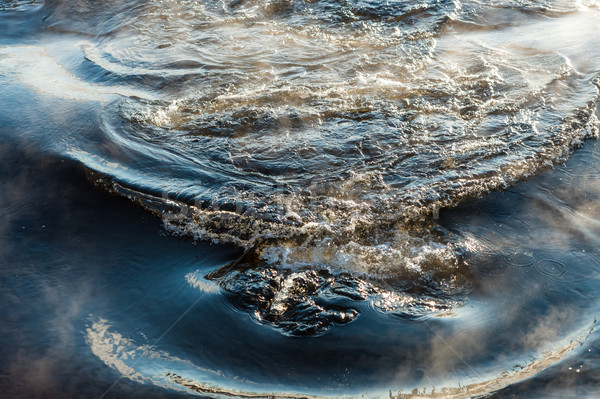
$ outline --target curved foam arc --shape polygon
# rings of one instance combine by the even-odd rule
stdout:
[[[41,93],[64,99],[90,101],[105,103],[112,101],[118,96],[135,97],[151,100],[156,98],[144,91],[130,89],[123,87],[109,87],[91,84],[80,79],[70,73],[52,57],[45,47],[24,45],[25,46],[0,47],[0,67],[4,74],[14,76],[24,84]]]
[[[164,388],[187,392],[187,393],[210,394],[228,397],[253,398],[270,398],[274,397],[287,398],[317,398],[313,396],[269,392],[259,393],[253,393],[218,387],[217,381],[223,381],[221,372],[200,367],[188,361],[158,350],[151,345],[139,345],[133,340],[113,331],[109,322],[104,319],[91,316],[91,321],[85,331],[85,339],[93,354],[111,368],[119,372],[125,378],[141,383],[153,384]]]
[[[107,60],[104,54],[108,54],[114,59],[116,53],[108,43],[107,48],[101,49],[91,42],[83,41],[77,43],[77,46],[81,48],[86,58],[91,62],[102,68],[106,71],[121,75],[159,75],[180,76],[198,72],[200,65],[192,68],[179,68],[175,69],[155,68],[150,68],[142,66],[128,66],[116,61]],[[146,59],[153,55],[149,53],[142,55],[146,56],[145,62],[150,62]]]
[[[92,352],[109,367],[119,372],[123,377],[137,382],[153,384],[164,388],[200,394],[210,394],[219,397],[260,398],[320,398],[331,397],[310,394],[273,392],[259,390],[230,389],[220,387],[222,373],[200,367],[191,362],[158,350],[151,345],[141,345],[113,330],[111,325],[106,319],[96,318],[85,330],[85,338]],[[529,361],[517,361],[515,366],[494,376],[484,377],[477,376],[477,381],[467,385],[456,383],[440,387],[433,387],[430,392],[419,392],[419,388],[414,389],[412,394],[394,393],[395,387],[379,393],[369,392],[370,397],[389,397],[395,399],[421,398],[426,399],[463,399],[490,394],[508,386],[530,378],[564,359],[579,346],[592,334],[596,320],[581,331],[577,332],[553,344],[553,349],[545,351]],[[472,373],[478,373],[475,369],[469,367]],[[246,385],[256,385],[246,380]],[[356,396],[339,396],[335,398]]]
[[[181,369],[192,371],[196,374],[200,374],[206,379],[220,374],[211,370],[200,368],[187,361],[157,350],[151,345],[139,345],[129,338],[123,336],[117,332],[110,331],[111,326],[106,319],[91,317],[92,321],[85,331],[86,341],[92,353],[100,359],[108,366],[118,371],[125,378],[142,383],[151,383],[171,389],[178,387],[173,384],[169,384],[165,372],[176,372]]]
[[[204,277],[199,270],[194,272],[191,272],[185,275],[185,279],[190,286],[198,290],[203,293],[208,293],[213,294],[217,293],[221,290],[218,285],[204,278]]]
[[[404,394],[400,393],[396,395],[390,394],[387,396],[393,399],[407,399],[411,398],[432,399],[464,399],[478,397],[491,394],[509,386],[518,383],[534,376],[551,366],[566,358],[576,347],[581,346],[592,333],[594,329],[591,325],[588,330],[582,333],[574,334],[554,345],[554,349],[545,352],[535,359],[527,363],[522,364],[518,364],[510,371],[505,371],[496,377],[481,382],[477,382],[456,388],[451,387],[432,390],[429,394],[425,392],[421,393],[410,394]],[[596,323],[595,320],[592,325]]]
[[[134,186],[149,177],[137,169],[129,167],[126,163],[108,159],[98,154],[94,154],[74,146],[69,146],[65,151],[65,155],[72,159],[85,165],[93,182],[109,191],[126,197],[136,202],[141,204],[154,213],[168,221],[176,216],[183,216],[188,214],[187,206],[168,199],[167,194],[173,186],[177,187],[183,183],[182,179],[169,179],[168,177],[156,178],[155,181],[156,185],[164,189],[162,198],[136,192],[112,181],[113,176],[119,176],[119,181],[126,185]]]

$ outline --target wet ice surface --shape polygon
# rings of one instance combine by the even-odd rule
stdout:
[[[0,36],[0,128],[2,132],[1,260],[4,327],[0,382],[12,396],[59,397],[218,395],[251,396],[344,395],[469,397],[497,392],[527,397],[596,394],[597,236],[597,109],[600,56],[595,45],[599,14],[593,2],[478,3],[472,2],[375,3],[317,2],[100,2],[0,2],[0,22],[8,28]]]

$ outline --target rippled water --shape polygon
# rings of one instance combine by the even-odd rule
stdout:
[[[594,396],[597,391],[598,343],[594,330],[598,306],[598,155],[600,67],[600,5],[593,1],[252,1],[0,1],[0,111],[2,190],[0,201],[3,316],[8,322],[0,331],[6,343],[0,366],[0,382],[11,395],[95,397],[207,395],[244,397],[348,395],[450,397],[500,396],[535,397]]]

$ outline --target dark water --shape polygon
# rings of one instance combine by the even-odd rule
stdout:
[[[595,1],[266,1],[0,1],[0,397],[304,397],[311,396],[476,398],[600,397],[600,342],[596,328],[600,302],[600,150],[598,146],[600,69],[600,7]]]

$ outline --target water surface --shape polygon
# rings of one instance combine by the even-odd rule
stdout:
[[[0,123],[2,308],[0,382],[10,397],[179,397],[199,395],[218,397],[394,396],[401,397],[594,397],[597,393],[598,341],[595,329],[598,306],[598,153],[600,56],[597,45],[600,10],[595,2],[360,1],[183,1],[98,2],[80,1],[0,1]]]

